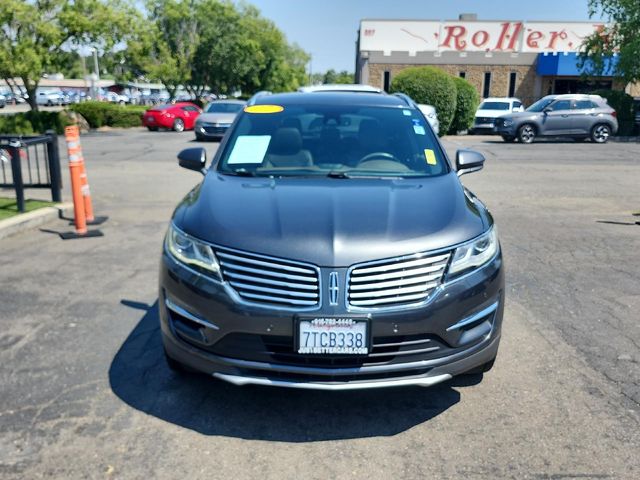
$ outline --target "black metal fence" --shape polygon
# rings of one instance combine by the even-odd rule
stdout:
[[[29,188],[50,189],[53,202],[61,202],[61,196],[62,180],[57,135],[52,131],[47,131],[46,135],[36,136],[30,136],[0,135],[0,188],[14,188],[19,212],[25,212],[25,201],[24,190]]]

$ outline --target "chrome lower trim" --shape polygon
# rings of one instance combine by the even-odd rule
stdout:
[[[374,381],[356,381],[340,383],[296,382],[281,380],[274,380],[262,377],[249,377],[225,374],[216,372],[212,375],[217,378],[239,386],[250,385],[256,385],[282,387],[302,389],[332,391],[342,391],[362,389],[382,388],[408,386],[417,386],[428,387],[448,380],[453,377],[449,374],[443,374],[430,377],[423,377],[407,379],[382,380]]]
[[[167,298],[165,298],[165,304],[167,308],[193,322],[208,328],[211,328],[215,330],[221,329],[216,325],[193,314],[189,312],[181,307],[177,305]]]
[[[487,316],[496,311],[499,305],[499,301],[496,302],[480,311],[472,315],[461,320],[455,324],[451,326],[446,329],[447,332],[459,329],[465,326],[473,323],[477,321],[483,317]]]

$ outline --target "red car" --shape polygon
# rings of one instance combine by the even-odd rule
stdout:
[[[179,102],[181,103],[157,105],[151,108],[144,113],[142,119],[142,123],[151,131],[155,131],[161,128],[171,129],[177,132],[181,132],[185,130],[193,130],[195,121],[202,111],[199,107],[194,104],[187,102]]]

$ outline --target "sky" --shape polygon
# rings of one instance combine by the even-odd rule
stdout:
[[[285,34],[290,42],[295,42],[312,55],[311,68],[313,72],[323,72],[329,69],[354,71],[356,37],[360,19],[405,19],[456,20],[460,13],[477,13],[479,20],[527,20],[588,21],[588,0],[537,0],[527,2],[520,0],[317,0],[247,0],[259,8],[264,16],[272,20]]]

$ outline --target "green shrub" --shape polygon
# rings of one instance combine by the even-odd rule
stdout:
[[[397,74],[390,85],[390,92],[401,92],[408,95],[419,104],[428,104],[435,107],[440,124],[440,130],[441,134],[448,132],[455,116],[457,95],[456,85],[452,77],[444,71],[434,67],[416,67],[406,69]]]
[[[44,133],[48,130],[53,130],[60,134],[64,133],[64,128],[72,123],[66,112],[50,112],[31,111],[27,112],[0,116],[0,133],[5,134],[32,135],[33,134]]]
[[[609,105],[616,110],[619,127],[617,134],[619,136],[626,136],[634,134],[634,127],[635,119],[633,97],[622,91],[616,90],[598,90],[593,93],[606,99]]]
[[[142,126],[141,117],[146,109],[144,106],[120,105],[96,101],[85,102],[71,105],[70,109],[78,113],[84,117],[92,128],[98,128],[103,126],[120,127],[126,128],[131,127]]]
[[[454,118],[448,133],[453,134],[469,129],[473,124],[475,115],[480,99],[477,91],[469,82],[462,78],[456,77],[452,77],[456,85],[457,95],[456,108]]]

